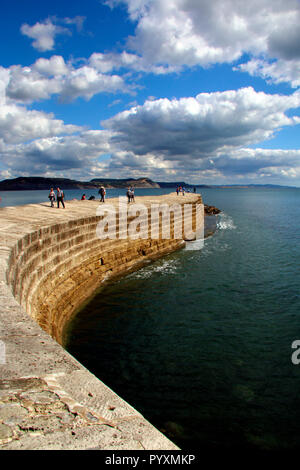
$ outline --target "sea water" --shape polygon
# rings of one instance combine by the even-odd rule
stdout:
[[[218,217],[216,233],[197,248],[193,242],[185,249],[165,257],[105,287],[85,305],[70,325],[66,347],[79,361],[169,437],[182,449],[242,450],[266,449],[272,451],[287,449],[300,449],[300,366],[292,362],[292,342],[300,338],[300,189],[206,189],[202,190],[204,202],[219,207],[223,213]]]
[[[185,249],[165,257],[142,269],[106,287],[85,306],[72,323],[69,333],[67,349],[90,370],[183,449],[266,449],[271,451],[300,448],[300,366],[292,363],[292,342],[300,338],[300,189],[204,189],[202,193],[204,201],[222,209],[215,234],[206,240],[202,249]]]

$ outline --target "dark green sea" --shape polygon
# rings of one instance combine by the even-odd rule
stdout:
[[[202,249],[197,248],[197,242],[105,287],[85,305],[70,325],[66,347],[71,354],[183,449],[240,450],[300,450],[300,367],[291,363],[292,342],[300,337],[300,189],[256,189],[206,189],[202,191],[204,202],[218,207],[222,210],[215,234],[206,240]]]

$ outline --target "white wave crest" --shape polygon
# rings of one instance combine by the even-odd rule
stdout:
[[[217,229],[220,230],[234,230],[237,228],[232,218],[226,214],[222,213],[219,217],[219,221],[217,223]]]
[[[165,274],[170,275],[168,274],[173,274],[176,272],[177,268],[177,264],[176,260],[165,260],[165,261],[149,266],[145,267],[134,273],[130,275],[130,277],[138,279],[145,279],[149,278],[153,275],[159,273],[164,275]]]

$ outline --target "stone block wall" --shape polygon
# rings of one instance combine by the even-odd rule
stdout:
[[[135,240],[118,238],[121,232],[117,222],[117,239],[99,239],[96,230],[97,224],[103,219],[97,213],[98,201],[72,201],[66,203],[66,209],[51,209],[47,203],[0,209],[0,344],[5,354],[0,357],[0,450],[52,449],[165,450],[177,450],[176,446],[155,428],[137,411],[91,373],[62,347],[64,329],[72,315],[99,287],[114,277],[136,269],[148,262],[182,247],[185,243],[182,238],[164,239],[161,235],[156,239],[149,237]],[[190,217],[195,225],[197,207],[202,207],[198,216],[204,222],[203,206],[200,196],[190,195],[177,199],[176,195],[136,199],[150,209],[151,203],[193,203],[193,212]],[[144,217],[148,220],[149,234],[153,226],[149,210]],[[175,219],[171,222],[171,234],[174,229]],[[118,201],[108,200],[117,208]]]
[[[170,239],[162,239],[162,216],[158,219],[159,229],[159,235],[157,239],[150,238],[154,227],[151,218],[149,203],[148,212],[139,222],[148,222],[148,238],[134,239],[124,239],[120,238],[118,218],[116,226],[116,239],[99,239],[96,232],[97,225],[103,217],[97,215],[82,217],[64,222],[42,227],[24,236],[13,246],[9,260],[7,275],[7,282],[11,287],[14,296],[27,313],[49,334],[59,343],[63,343],[63,330],[73,313],[99,286],[113,277],[119,276],[165,254],[176,250],[183,246],[184,240],[174,238],[174,226],[180,218],[178,214],[172,214],[170,226]],[[193,204],[192,223],[195,228],[196,205],[202,202],[199,195]],[[127,228],[133,219],[128,219]]]

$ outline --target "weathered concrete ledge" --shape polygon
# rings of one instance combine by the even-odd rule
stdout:
[[[174,239],[99,240],[96,234],[96,227],[101,217],[95,215],[99,201],[68,201],[65,209],[50,208],[48,204],[35,204],[0,209],[0,354],[0,434],[0,449],[123,449],[176,450],[176,446],[144,419],[141,414],[119,397],[62,348],[64,328],[74,312],[100,285],[115,276],[119,276],[165,254],[176,250],[183,246],[183,240]],[[149,209],[152,203],[192,203],[194,208],[202,202],[200,196],[187,194],[184,198],[175,195],[136,198],[136,202],[145,204]],[[109,199],[109,203],[118,207],[119,200]],[[195,224],[195,212],[191,215]]]

